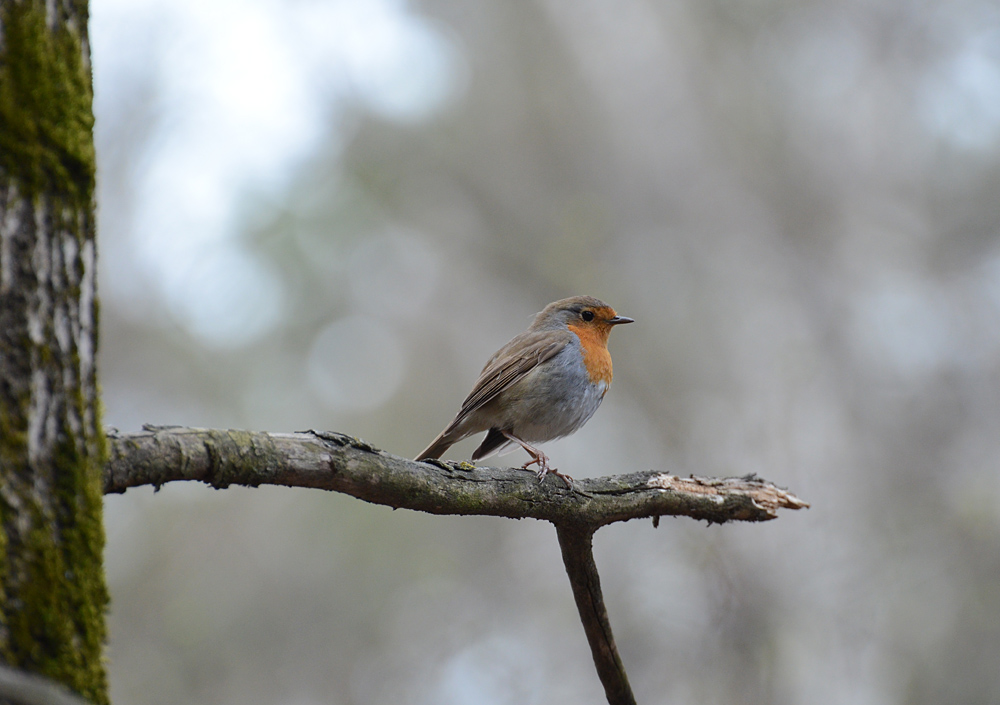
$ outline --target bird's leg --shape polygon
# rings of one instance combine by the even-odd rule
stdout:
[[[547,474],[552,474],[562,479],[568,486],[572,488],[572,478],[565,474],[558,472],[558,470],[549,466],[549,460],[543,452],[518,438],[512,434],[506,431],[500,431],[507,439],[520,445],[532,458],[522,466],[522,469],[528,469],[532,465],[537,464],[539,468],[536,475],[541,482]]]
[[[539,468],[538,474],[541,479],[545,474],[555,471],[549,468],[547,456],[538,449],[523,441],[507,431],[500,431],[507,439],[520,445],[532,458],[522,466],[522,469],[527,469],[532,465],[537,464]]]

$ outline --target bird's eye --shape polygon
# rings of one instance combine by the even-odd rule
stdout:
[[[591,322],[594,318],[594,314],[591,310],[586,310],[581,313],[582,319],[586,322]]]

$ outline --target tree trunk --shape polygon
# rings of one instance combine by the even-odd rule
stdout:
[[[93,703],[108,703],[106,676],[102,660],[107,594],[103,573],[102,470],[106,449],[100,422],[95,362],[96,332],[93,117],[86,0],[47,4],[39,0],[0,0],[0,523],[0,662],[58,680]]]

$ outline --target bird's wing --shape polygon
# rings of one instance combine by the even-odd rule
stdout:
[[[527,332],[516,337],[494,355],[487,363],[470,393],[464,402],[455,420],[454,425],[489,402],[502,392],[520,380],[538,365],[554,357],[569,343],[573,335],[570,331],[549,331]]]

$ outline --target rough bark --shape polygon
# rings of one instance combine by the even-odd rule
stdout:
[[[416,462],[381,451],[360,440],[343,434],[312,431],[292,434],[147,426],[141,433],[109,433],[110,457],[105,472],[105,493],[115,493],[146,484],[157,487],[171,481],[196,480],[220,489],[232,485],[256,486],[264,484],[325,489],[345,493],[370,502],[438,514],[502,516],[512,518],[531,518],[596,527],[636,518],[683,515],[716,523],[732,521],[763,521],[775,518],[779,508],[796,509],[809,506],[788,492],[758,478],[681,478],[655,471],[575,480],[570,488],[559,478],[550,476],[540,484],[534,473],[517,469],[477,467],[470,464],[435,461]]]
[[[101,475],[106,447],[100,422],[95,363],[96,331],[93,119],[86,2],[43,3],[38,0],[0,0],[0,527],[0,662],[57,680],[95,704],[108,702],[103,656],[107,594],[102,567],[103,544]]]

